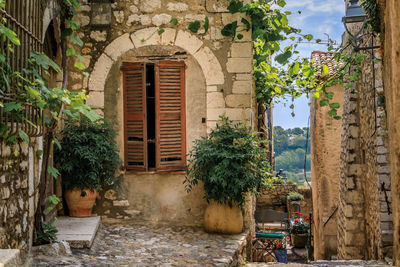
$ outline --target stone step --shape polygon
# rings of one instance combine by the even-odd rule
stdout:
[[[250,267],[261,267],[265,266],[286,267],[325,267],[333,266],[340,267],[346,267],[367,266],[373,267],[376,266],[376,267],[389,266],[391,266],[382,261],[374,261],[352,260],[348,260],[350,261],[342,260],[328,261],[324,261],[320,260],[322,261],[311,262],[310,264],[290,263],[286,264],[278,263],[249,263],[245,266]]]
[[[57,236],[57,240],[62,241],[68,242],[71,248],[90,248],[96,235],[98,229],[100,225],[100,216],[94,217],[77,218],[73,217],[59,217],[57,221],[53,224],[58,230]]]
[[[17,249],[0,249],[0,267],[8,267],[21,266],[22,264],[22,262],[20,258],[20,251]]]
[[[355,260],[338,260],[330,261],[321,260],[310,263],[314,266],[318,266],[322,267],[327,266],[341,266],[345,267],[360,266],[389,266],[383,261],[375,261]]]

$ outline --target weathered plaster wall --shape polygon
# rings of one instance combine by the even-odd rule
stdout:
[[[400,2],[396,0],[388,0],[386,1],[378,1],[381,5],[381,12],[385,26],[384,35],[384,83],[384,91],[385,95],[388,125],[390,155],[392,199],[393,203],[394,241],[394,247],[393,254],[396,266],[400,266],[400,141],[400,64]]]
[[[41,161],[36,155],[36,151],[42,148],[42,140],[39,138],[35,140],[31,139],[29,147],[26,143],[17,144],[13,146],[7,146],[1,142],[0,153],[0,249],[12,248],[15,249],[21,249],[22,255],[28,252],[32,244],[33,234],[33,223],[37,200],[37,192],[38,178],[40,173]]]
[[[339,194],[340,156],[340,150],[341,130],[341,120],[335,120],[328,115],[329,107],[320,107],[319,103],[319,99],[313,99],[311,106],[311,168],[312,172],[313,204],[314,208],[313,215],[315,223],[314,226],[314,256],[316,260],[323,259],[331,259],[332,256],[337,255],[337,214]],[[343,103],[343,94],[344,90],[342,85],[336,85],[327,90],[334,93],[333,102]],[[340,116],[342,112],[342,106],[338,112]]]
[[[84,55],[84,62],[90,75],[88,80],[77,72],[70,73],[69,80],[74,90],[88,89],[88,104],[99,108],[98,112],[116,123],[120,136],[117,141],[123,158],[122,104],[121,75],[119,68],[122,61],[144,61],[151,62],[163,59],[183,60],[187,63],[186,75],[187,149],[191,147],[192,141],[203,136],[216,124],[220,115],[224,114],[234,121],[241,121],[253,126],[255,104],[253,99],[252,60],[252,45],[250,32],[245,31],[243,24],[239,30],[244,35],[243,39],[232,42],[232,38],[222,36],[220,32],[223,26],[239,16],[230,14],[226,9],[226,5],[216,1],[178,1],[144,0],[116,1],[112,4],[108,3],[92,3],[82,0],[82,10],[78,16],[82,29],[79,35],[85,43],[82,48],[74,47]],[[165,174],[145,173],[136,174],[128,173],[123,175],[123,185],[117,194],[111,190],[106,191],[103,199],[97,206],[96,210],[111,217],[144,219],[156,222],[165,222],[177,224],[201,224],[205,204],[200,187],[189,194],[185,193],[183,183],[184,173]],[[207,15],[211,26],[207,33],[201,30],[196,34],[186,29],[191,21],[198,20],[203,24]],[[176,26],[169,22],[175,17],[179,22]],[[165,30],[159,35],[159,29]],[[206,122],[202,123],[204,117]]]

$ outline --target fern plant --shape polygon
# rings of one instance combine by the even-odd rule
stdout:
[[[195,141],[194,147],[189,153],[189,163],[186,169],[187,174],[184,183],[188,192],[201,181],[204,183],[205,197],[206,201],[213,200],[220,203],[226,203],[230,205],[234,202],[242,206],[245,201],[244,193],[249,192],[255,192],[257,188],[261,185],[263,179],[269,176],[269,166],[266,155],[266,151],[262,146],[260,141],[255,133],[251,133],[250,129],[241,124],[235,124],[226,117],[221,117],[221,120],[208,136]]]
[[[99,189],[104,186],[117,184],[117,180],[115,175],[117,170],[120,166],[121,162],[115,140],[117,134],[110,124],[108,124],[101,120],[94,122],[84,119],[69,124],[62,132],[63,136],[60,146],[55,148],[55,160],[59,166],[59,170],[61,174],[63,186],[67,190],[71,190],[75,188],[84,189]]]

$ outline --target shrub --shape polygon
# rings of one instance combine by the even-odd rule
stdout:
[[[265,151],[255,133],[251,133],[250,129],[240,124],[235,124],[226,117],[221,117],[221,120],[208,136],[195,141],[193,149],[189,152],[189,163],[186,169],[187,174],[184,182],[187,192],[191,191],[193,186],[197,185],[199,181],[204,182],[205,198],[208,202],[211,199],[220,203],[227,203],[231,206],[233,201],[241,205],[245,202],[244,192],[254,192],[269,175],[269,167]]]
[[[288,196],[287,197],[288,200],[293,201],[300,201],[304,199],[304,196],[301,194],[297,192],[289,192]]]
[[[120,166],[121,162],[116,144],[114,140],[117,134],[110,124],[104,123],[104,121],[92,122],[86,119],[71,123],[62,131],[63,137],[61,141],[61,147],[56,147],[55,152],[55,159],[59,166],[59,170],[61,174],[63,186],[67,190],[71,190],[75,188],[84,189],[99,189],[103,186],[116,184],[115,172]]]

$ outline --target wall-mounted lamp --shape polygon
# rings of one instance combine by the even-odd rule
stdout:
[[[374,49],[379,48],[379,46],[365,47],[359,47],[362,41],[358,36],[360,35],[365,28],[367,24],[367,16],[364,11],[362,7],[358,4],[358,0],[350,0],[350,5],[347,9],[346,11],[346,15],[342,18],[342,21],[347,32],[350,36],[349,40],[357,51],[360,50]],[[353,35],[349,29],[349,26],[353,24],[358,24],[361,23],[363,24],[357,33]]]

